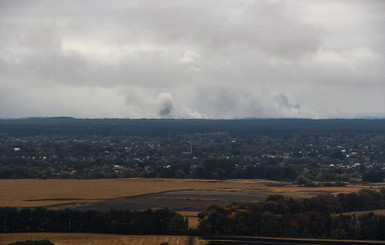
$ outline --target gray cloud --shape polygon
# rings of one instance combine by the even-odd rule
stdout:
[[[268,1],[176,1],[166,0],[159,4],[154,0],[146,1],[56,1],[40,0],[31,2],[6,0],[0,2],[0,117],[44,116],[63,115],[82,117],[136,117],[219,118],[258,117],[335,117],[359,114],[384,113],[384,83],[385,51],[384,47],[385,5],[383,1],[323,1],[296,0],[284,2]]]
[[[273,55],[294,57],[307,52],[317,49],[320,42],[320,28],[316,25],[308,24],[300,19],[298,10],[291,8],[287,4],[270,1],[263,1],[259,2],[251,1],[240,2],[236,1],[213,1],[214,8],[203,1],[186,2],[164,1],[162,5],[157,5],[155,1],[145,2],[136,0],[133,5],[126,9],[123,19],[123,23],[133,27],[130,31],[139,36],[154,39],[163,44],[192,45],[201,49],[220,52],[226,51],[253,50]]]

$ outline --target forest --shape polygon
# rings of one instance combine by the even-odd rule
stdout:
[[[228,235],[284,237],[330,238],[360,240],[362,239],[371,240],[385,240],[385,216],[381,215],[376,215],[371,212],[358,215],[354,214],[345,214],[343,213],[361,210],[385,209],[385,188],[378,191],[367,189],[363,189],[357,193],[341,194],[334,196],[329,194],[325,194],[310,198],[291,198],[280,195],[270,195],[263,202],[244,203],[238,204],[234,202],[227,203],[225,207],[220,207],[214,204],[209,206],[199,214],[200,222],[198,228],[200,233],[211,235]]]
[[[0,119],[0,136],[5,137],[21,137],[37,135],[77,135],[81,136],[90,135],[99,135],[106,136],[119,135],[142,136],[154,137],[161,136],[172,136],[186,134],[222,132],[227,132],[234,136],[239,136],[263,134],[282,134],[295,132],[303,134],[311,133],[320,134],[332,132],[343,132],[347,133],[362,132],[385,132],[385,119],[319,119],[315,120],[311,119],[234,119],[230,120],[198,119],[79,119],[68,117],[50,117],[46,118],[4,119]]]
[[[165,235],[170,234],[174,235],[181,234],[187,234],[188,230],[188,221],[179,214],[168,209],[164,209],[140,211],[118,210],[111,210],[106,212],[90,211],[81,212],[69,209],[59,210],[55,210],[39,207],[34,209],[22,208],[24,209],[8,208],[0,208],[0,233],[27,232],[56,232],[89,233],[135,234],[139,235],[152,234],[160,234]]]

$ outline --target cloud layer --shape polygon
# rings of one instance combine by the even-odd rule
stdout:
[[[6,0],[0,2],[0,117],[56,116],[154,118],[164,117],[189,118],[295,117],[322,118],[385,114],[385,74],[382,70],[385,66],[385,1],[346,0],[242,1],[219,0],[209,1],[150,1],[59,1],[54,0],[20,1]]]

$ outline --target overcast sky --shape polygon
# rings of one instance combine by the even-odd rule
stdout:
[[[114,1],[80,0],[0,0],[0,118],[67,116],[83,118],[226,118],[265,117],[325,118],[385,115],[385,0],[290,0],[286,1],[224,0],[118,0]]]

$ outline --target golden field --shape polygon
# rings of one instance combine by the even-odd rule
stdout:
[[[146,236],[126,235],[99,234],[77,233],[10,233],[8,234],[0,234],[0,245],[6,245],[15,241],[36,240],[49,240],[56,245],[76,245],[80,244],[85,245],[126,245],[130,244],[141,245],[158,245],[164,242],[168,242],[169,245],[187,245],[191,244],[196,245],[204,245],[206,242],[195,237],[179,236],[154,236],[150,235]]]
[[[291,183],[285,183],[273,181],[261,180],[225,180],[221,181],[215,180],[176,179],[128,178],[126,179],[97,179],[87,180],[65,179],[51,179],[45,180],[29,179],[9,180],[11,179],[0,180],[0,207],[25,207],[48,206],[71,203],[83,203],[96,202],[109,199],[134,196],[172,191],[180,191],[203,192],[203,191],[232,193],[252,195],[267,195],[273,193],[296,197],[307,197],[316,195],[322,193],[333,193],[331,194],[354,192],[364,188],[379,188],[384,187],[384,183],[374,184],[370,186],[355,185],[349,184],[345,187],[299,187]]]
[[[208,193],[218,193],[225,196],[232,193],[250,196],[265,196],[271,194],[279,194],[296,197],[309,197],[324,193],[332,194],[354,192],[364,188],[371,188],[376,189],[384,187],[384,183],[368,185],[357,185],[349,184],[345,187],[299,187],[291,183],[263,180],[208,180],[186,179],[164,179],[131,178],[127,179],[70,180],[58,179],[41,180],[31,179],[9,180],[0,180],[0,207],[29,207],[44,206],[53,207],[60,204],[59,208],[90,203],[97,203],[104,200],[112,200],[116,198],[141,196],[141,195],[173,192],[178,194],[182,193],[193,196],[202,193],[202,197],[194,197],[185,201],[194,201],[194,199],[201,198]],[[64,233],[15,233],[13,234],[0,234],[0,245],[4,245],[16,241],[48,239],[57,245],[73,245],[77,244],[96,245],[107,244],[118,245],[122,244],[155,245],[167,242],[171,245],[188,244],[202,245],[208,243],[195,237],[177,236],[137,236],[102,234]],[[198,221],[196,212],[182,210],[181,214],[189,219],[190,228],[196,228]],[[171,198],[164,195],[164,199]],[[158,201],[162,199],[149,199]]]

